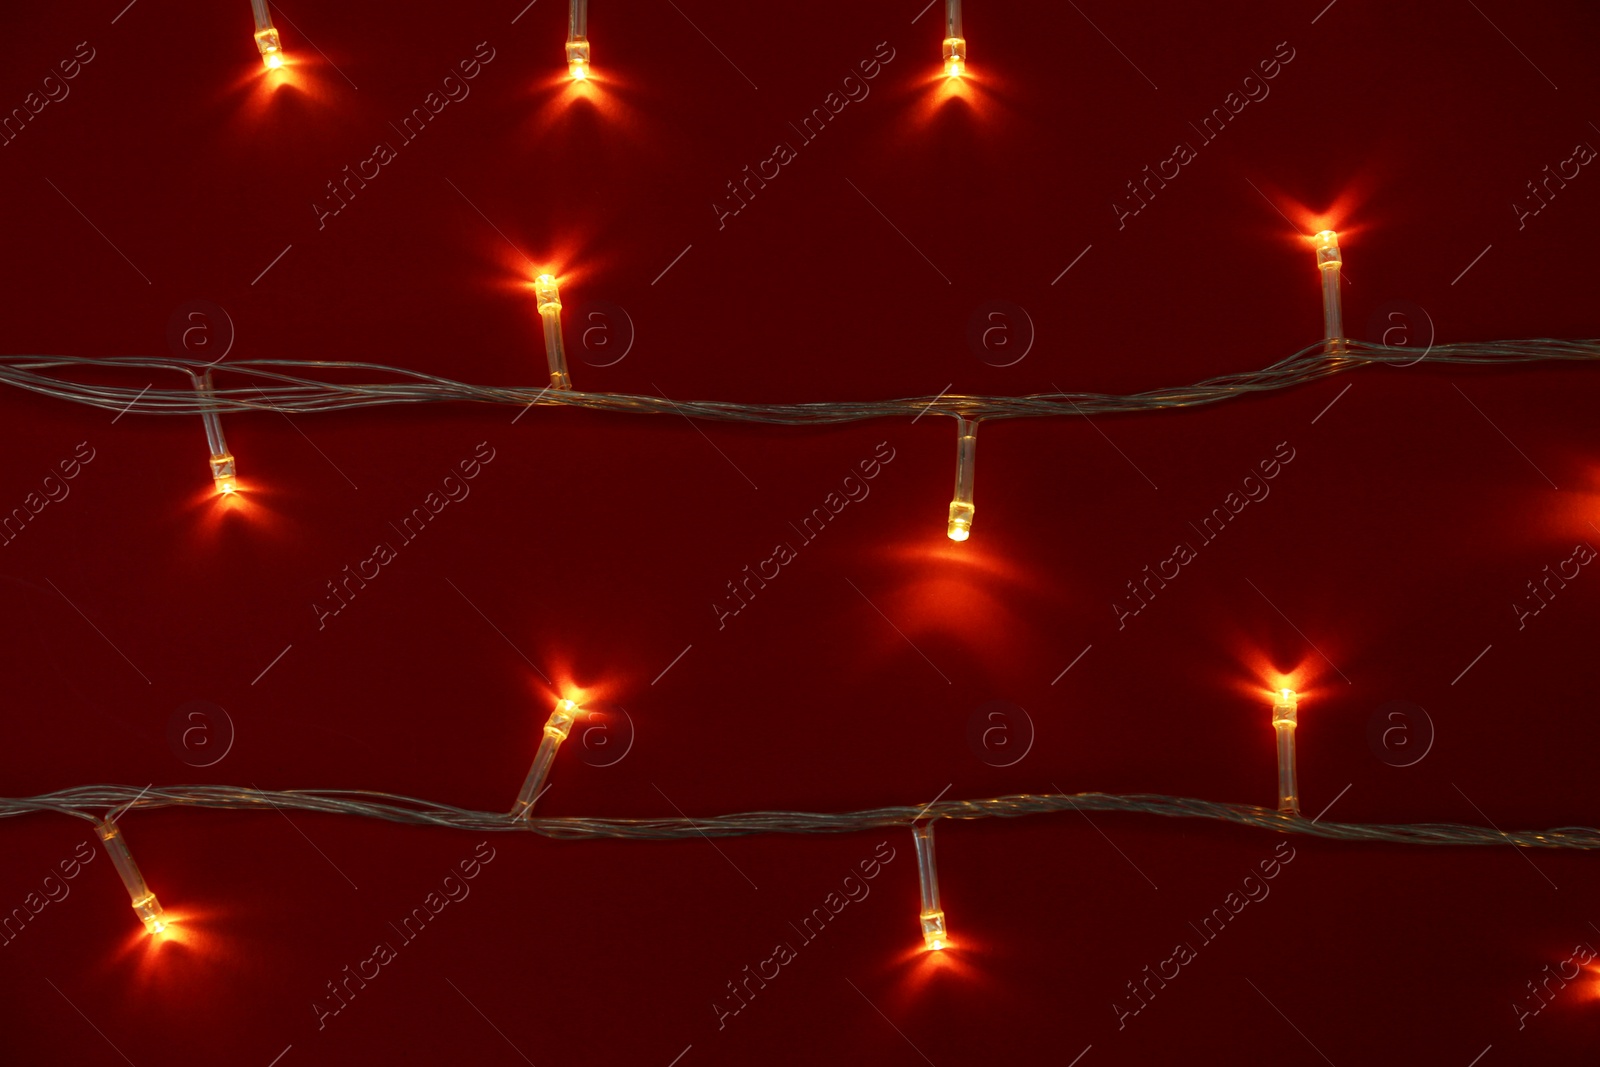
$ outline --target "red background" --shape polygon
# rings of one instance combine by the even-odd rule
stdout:
[[[1595,578],[1586,570],[1519,630],[1513,602],[1596,531],[1595,371],[1581,366],[1465,370],[1422,362],[1185,412],[993,422],[982,428],[973,539],[944,538],[954,447],[948,418],[786,429],[554,410],[454,405],[223,419],[247,491],[232,505],[212,498],[198,418],[111,413],[6,390],[0,506],[9,511],[85,440],[96,458],[0,555],[5,603],[3,792],[16,797],[95,782],[378,789],[492,811],[509,807],[558,688],[627,710],[637,736],[611,767],[576,735],[558,758],[542,815],[699,816],[764,809],[832,811],[1019,792],[1148,792],[1272,805],[1274,756],[1266,689],[1285,680],[1301,689],[1300,768],[1306,814],[1353,822],[1451,821],[1523,829],[1600,823],[1592,785]],[[0,155],[7,351],[167,356],[169,319],[196,297],[224,307],[238,334],[228,358],[359,359],[510,387],[546,381],[530,275],[560,273],[575,385],[593,391],[781,402],[1074,390],[1123,393],[1264,367],[1321,336],[1317,273],[1303,235],[1330,224],[1343,235],[1347,332],[1378,341],[1386,304],[1408,301],[1407,342],[1452,341],[1593,336],[1600,181],[1585,169],[1520,228],[1513,202],[1580,142],[1596,144],[1595,14],[1584,5],[1436,4],[968,5],[971,78],[954,90],[938,74],[939,10],[897,5],[596,4],[591,21],[596,80],[580,90],[564,79],[562,5],[325,3],[279,11],[289,71],[262,72],[244,4],[114,2],[7,13],[0,41],[0,103],[9,111],[84,40],[96,56]],[[147,940],[102,855],[0,952],[5,1060],[18,1063],[741,1063],[1395,1063],[1545,1063],[1600,1039],[1600,987],[1586,974],[1517,1027],[1528,984],[1600,937],[1595,860],[1573,853],[1336,844],[1302,837],[1271,889],[1120,1029],[1114,1004],[1283,840],[1260,830],[1126,814],[940,824],[937,845],[953,950],[922,954],[909,832],[652,843],[562,842],[502,833],[470,890],[319,1031],[312,1004],[487,836],[333,816],[165,810],[130,813],[123,829],[178,934]],[[1284,441],[1296,457],[1228,529],[1121,631],[1111,604]],[[496,457],[434,523],[322,630],[311,604],[485,440]],[[870,488],[720,631],[712,603],[884,441],[895,453]],[[835,922],[720,1030],[712,1003],[886,839],[896,856]],[[426,130],[320,230],[311,205],[483,41],[495,56]],[[883,42],[894,51],[869,88],[721,229],[711,204]],[[1295,57],[1214,142],[1119,230],[1113,202],[1282,43]],[[6,820],[0,909],[17,907],[92,831],[66,816]],[[1037,337],[1019,363],[992,367],[967,341],[971,316],[992,299],[1024,308]],[[172,717],[196,699],[224,708],[237,733],[224,760],[196,770],[168,740]],[[968,729],[991,700],[1026,708],[1035,743],[1013,766],[986,764]],[[1433,747],[1406,768],[1368,735],[1397,699],[1427,709]],[[619,363],[620,319],[584,340],[591,301],[624,308],[637,337]],[[79,372],[138,389],[158,376]]]

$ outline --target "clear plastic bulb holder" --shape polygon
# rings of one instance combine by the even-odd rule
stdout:
[[[214,408],[207,406],[201,412],[210,451],[210,466],[214,484],[219,494],[232,494],[238,489],[235,458],[229,450],[224,437],[219,416]],[[210,369],[198,374],[190,372],[196,391],[203,397],[211,398],[213,391]]]
[[[947,946],[948,938],[944,914],[940,902],[933,840],[934,822],[913,826],[919,877],[920,901],[920,924],[926,947],[931,950],[941,950]]]
[[[153,934],[160,933],[165,929],[164,912],[154,893],[149,890],[118,826],[111,820],[96,823],[97,834],[130,895],[132,906],[147,931]]]
[[[1297,695],[1291,689],[1280,689],[1274,699],[1273,712],[1273,725],[1276,733],[1278,764],[1278,810],[1285,814],[1296,815],[1300,813],[1296,770],[1295,737],[1298,704]]]
[[[551,379],[551,389],[568,390],[572,388],[568,371],[560,317],[561,305],[558,286],[555,278],[549,274],[541,274],[535,280],[534,286],[538,310],[542,323],[544,340]]]
[[[251,0],[252,8],[256,27],[255,41],[267,69],[277,69],[283,66],[284,62],[280,38],[271,20],[268,0]]]
[[[959,77],[965,73],[966,43],[962,29],[961,0],[946,0],[946,33],[943,42],[943,55],[944,73],[950,77]]]
[[[1325,229],[1312,237],[1317,256],[1317,263],[1321,277],[1324,315],[1324,330],[1328,352],[1339,352],[1343,347],[1343,335],[1340,278],[1342,259],[1337,232]]]
[[[590,60],[591,55],[587,32],[587,0],[570,0],[569,13],[569,33],[566,45],[566,58],[570,75],[576,81],[586,80],[589,74]]]
[[[947,534],[952,541],[963,542],[969,538],[976,507],[973,502],[977,421],[958,416],[958,440],[957,467],[954,494],[949,510]]]
[[[542,792],[558,749],[570,733],[573,723],[581,711],[580,706],[570,699],[560,699],[543,727],[543,735],[533,763],[526,777],[516,802],[510,813],[511,818],[525,818],[529,816],[538,797]]]

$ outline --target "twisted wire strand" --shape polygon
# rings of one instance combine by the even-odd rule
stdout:
[[[1527,848],[1600,849],[1600,828],[1563,827],[1539,831],[1510,831],[1453,823],[1367,824],[1313,821],[1257,806],[1151,794],[1021,794],[982,799],[940,801],[922,807],[896,806],[837,813],[756,811],[701,818],[677,817],[641,818],[558,817],[511,818],[508,814],[470,810],[428,800],[380,792],[352,790],[261,790],[230,786],[135,787],[109,784],[78,787],[26,798],[0,798],[0,818],[50,811],[96,821],[100,809],[130,810],[183,807],[235,810],[294,810],[359,816],[408,825],[425,825],[488,832],[532,832],[555,840],[674,840],[766,834],[826,834],[905,826],[927,818],[978,820],[1069,812],[1103,811],[1218,820],[1244,826],[1336,840],[1421,845],[1511,845]]]
[[[417,371],[363,362],[262,359],[211,364],[182,358],[0,355],[0,382],[49,397],[118,412],[173,415],[262,411],[309,413],[389,405],[452,402],[551,407],[563,406],[630,414],[678,414],[707,420],[785,425],[833,424],[934,412],[974,419],[1031,418],[1161,410],[1197,406],[1302,385],[1366,365],[1497,365],[1552,361],[1600,361],[1600,339],[1568,340],[1546,338],[1436,345],[1423,352],[1351,340],[1334,356],[1321,341],[1260,370],[1215,376],[1190,385],[1125,394],[1062,392],[1007,397],[954,394],[880,400],[768,404],[705,400],[674,400],[661,396],[555,390],[547,387],[474,385]],[[126,371],[145,370],[187,375],[210,367],[215,377],[248,379],[248,383],[201,394],[193,388],[140,388],[83,382],[62,372],[85,367]],[[336,378],[359,374],[394,380],[360,383],[340,382]]]

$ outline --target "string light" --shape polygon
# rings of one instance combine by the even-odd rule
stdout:
[[[1498,366],[1540,362],[1600,362],[1600,339],[1535,339],[1436,344],[1420,357],[1415,349],[1346,339],[1342,354],[1330,357],[1322,340],[1259,370],[1221,374],[1190,385],[1168,386],[1136,393],[1056,392],[1015,396],[951,394],[876,400],[787,403],[745,403],[715,400],[674,400],[655,394],[558,391],[546,387],[477,385],[404,368],[356,361],[263,359],[227,361],[216,368],[264,383],[256,387],[218,390],[212,398],[198,399],[192,391],[97,384],[51,373],[64,367],[194,373],[209,366],[198,360],[144,356],[80,356],[0,354],[0,383],[114,413],[195,414],[208,407],[227,412],[311,413],[401,404],[473,402],[521,407],[562,405],[612,413],[686,416],[700,420],[776,425],[831,425],[935,413],[978,419],[1047,418],[1193,408],[1318,382],[1366,365]],[[396,379],[378,382],[324,381],[310,375],[339,379],[363,372]]]
[[[544,340],[551,380],[551,389],[571,390],[571,382],[568,372],[560,316],[561,306],[556,278],[546,273],[538,276],[534,282],[538,313],[542,321]]]
[[[587,0],[570,0],[569,13],[569,32],[565,50],[569,73],[574,80],[581,81],[588,79],[590,62],[590,45],[587,34],[587,19],[588,5]]]
[[[1329,840],[1421,846],[1477,846],[1600,850],[1600,828],[1569,825],[1547,830],[1509,830],[1453,823],[1371,824],[1312,821],[1260,806],[1151,794],[1019,794],[842,812],[754,811],[716,816],[631,818],[582,816],[513,818],[506,813],[469,810],[436,801],[368,790],[265,790],[235,786],[175,786],[85,785],[32,797],[0,798],[0,818],[49,812],[100,822],[92,811],[119,806],[127,810],[175,807],[254,811],[270,816],[292,810],[370,818],[403,825],[440,827],[475,832],[531,832],[553,840],[682,840],[774,834],[830,834],[863,832],[912,825],[926,818],[978,820],[1080,812],[1121,812],[1175,818],[1216,820],[1278,833],[1293,833]]]
[[[268,0],[251,0],[256,29],[254,37],[265,67],[269,69],[280,69],[285,61],[278,33],[271,20]]]
[[[948,938],[944,913],[940,904],[933,840],[934,823],[930,821],[920,825],[913,825],[915,848],[918,863],[920,898],[920,922],[925,945],[930,950],[942,950],[948,945]]]
[[[526,777],[516,802],[510,813],[512,819],[525,819],[529,816],[538,797],[542,793],[557,751],[570,732],[572,726],[581,709],[573,700],[563,698],[558,701],[543,728],[543,735],[533,763]]]
[[[947,77],[960,77],[965,73],[966,43],[962,29],[961,0],[946,0],[946,33],[943,42],[943,52],[944,72]]]
[[[228,449],[223,433],[219,416],[215,408],[208,404],[200,409],[210,449],[210,467],[215,487],[220,495],[233,494],[237,489],[235,458]],[[208,402],[214,395],[210,369],[197,374],[190,371],[195,390]]]
[[[958,416],[958,440],[957,463],[954,496],[949,508],[947,535],[952,541],[963,542],[969,538],[975,510],[973,502],[977,421]]]
[[[1298,702],[1296,693],[1290,689],[1284,688],[1277,691],[1273,706],[1273,725],[1276,733],[1278,765],[1278,810],[1285,815],[1299,816],[1300,812],[1296,770],[1295,741]]]
[[[1322,286],[1326,348],[1329,353],[1340,353],[1344,346],[1340,285],[1340,277],[1342,262],[1337,233],[1332,230],[1323,230],[1316,234],[1313,239]]]
[[[133,909],[149,933],[156,934],[163,932],[166,926],[162,908],[154,893],[149,890],[120,830],[114,821],[108,819],[96,823],[97,834],[130,895]]]

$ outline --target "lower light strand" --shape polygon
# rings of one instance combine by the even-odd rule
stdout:
[[[94,784],[25,798],[0,798],[0,818],[50,812],[101,822],[90,810],[121,806],[128,810],[186,807],[232,810],[294,810],[359,816],[403,824],[436,826],[480,832],[529,831],[554,840],[615,839],[664,840],[780,834],[848,833],[888,827],[910,826],[922,819],[976,820],[1086,811],[1125,812],[1169,817],[1211,819],[1261,829],[1336,840],[1419,845],[1487,846],[1508,844],[1526,848],[1600,849],[1600,829],[1579,826],[1535,831],[1510,831],[1453,823],[1368,824],[1316,821],[1262,807],[1151,794],[1023,794],[971,800],[947,800],[924,806],[898,806],[837,813],[759,811],[707,817],[611,818],[581,817],[513,817],[503,812],[478,811],[396,794],[349,790],[265,790],[227,786],[185,786],[146,788]]]

